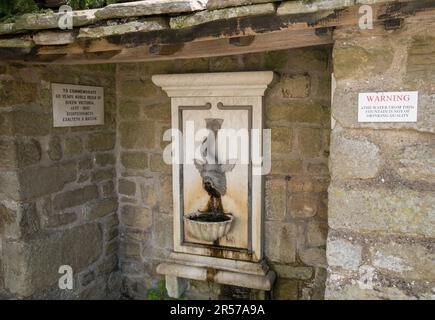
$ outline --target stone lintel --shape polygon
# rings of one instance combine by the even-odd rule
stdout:
[[[272,80],[274,75],[272,71],[263,71],[259,72],[238,72],[224,73],[226,72],[212,73],[182,74],[155,75],[151,78],[153,82],[167,92],[169,97],[202,97],[206,96],[210,97],[245,96],[263,96],[265,91]]]
[[[240,272],[248,274],[257,275],[265,275],[269,271],[269,267],[264,259],[258,262],[253,262],[240,260],[226,259],[219,258],[206,256],[195,255],[182,253],[172,252],[170,255],[171,262],[187,265],[199,267],[208,267],[212,266],[218,269],[234,272]]]

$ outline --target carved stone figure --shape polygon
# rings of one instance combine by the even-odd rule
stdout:
[[[210,197],[205,211],[217,215],[223,215],[224,211],[221,197],[225,195],[227,185],[226,176],[226,172],[230,172],[234,168],[235,164],[219,164],[217,147],[218,143],[218,131],[219,131],[224,120],[220,119],[205,119],[206,123],[206,128],[210,130],[210,134],[202,143],[202,154],[203,160],[194,159],[195,166],[201,175],[203,187]],[[208,163],[208,159],[213,159],[212,163]]]

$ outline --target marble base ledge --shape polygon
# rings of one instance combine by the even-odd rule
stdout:
[[[173,298],[178,298],[183,294],[187,287],[187,280],[191,280],[206,281],[220,284],[231,285],[259,290],[267,291],[271,290],[276,277],[274,272],[270,270],[265,271],[264,274],[256,274],[232,271],[216,269],[216,267],[198,266],[187,265],[174,262],[166,262],[158,265],[156,270],[160,274],[165,275],[166,284],[166,288],[169,296]]]

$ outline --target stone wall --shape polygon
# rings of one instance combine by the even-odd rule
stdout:
[[[163,278],[155,273],[156,265],[167,258],[173,246],[171,167],[162,162],[162,153],[167,142],[162,141],[163,131],[170,127],[170,98],[150,81],[153,74],[170,73],[273,70],[277,72],[277,79],[268,91],[265,100],[266,127],[272,129],[272,172],[266,178],[266,209],[265,242],[267,258],[279,276],[273,296],[278,299],[322,299],[326,277],[326,260],[325,247],[327,228],[327,189],[329,182],[328,166],[330,125],[330,51],[324,48],[301,49],[226,57],[163,62],[118,64],[117,69],[118,131],[117,142],[117,165],[121,243],[120,248],[120,266],[123,277],[122,295],[129,298],[145,298],[155,297],[155,289]],[[256,295],[241,289],[192,281],[186,298],[238,298]]]
[[[367,32],[351,29],[335,30],[336,43],[333,54],[333,61],[336,85],[332,106],[333,125],[331,147],[330,168],[332,181],[329,190],[329,223],[330,229],[327,245],[327,257],[329,268],[326,299],[435,299],[435,276],[434,225],[435,201],[434,197],[435,169],[434,118],[435,86],[435,39],[431,31],[435,26],[434,18],[429,16],[427,21],[408,19],[402,29],[388,32],[380,28]],[[418,123],[357,123],[357,92],[397,91],[419,91]]]
[[[115,172],[115,157],[114,152],[116,131],[115,66],[94,66],[72,67],[65,66],[49,67],[9,65],[0,65],[0,296],[15,298],[98,298],[119,296],[120,275],[116,272],[118,241],[117,197],[114,184]],[[105,90],[105,125],[69,128],[53,128],[50,83],[65,83],[103,86]],[[61,276],[58,272],[60,265],[70,265],[74,273],[74,290],[59,290],[58,281]]]

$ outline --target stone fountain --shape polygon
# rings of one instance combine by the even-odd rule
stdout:
[[[194,163],[202,179],[202,186],[209,196],[205,210],[199,210],[184,217],[184,222],[187,232],[197,239],[206,241],[215,242],[220,238],[228,234],[234,221],[234,216],[230,213],[225,213],[222,202],[222,198],[226,193],[227,186],[226,173],[232,171],[236,163],[228,164],[223,164],[219,163],[218,150],[218,133],[224,120],[222,119],[205,119],[206,127],[209,131],[209,136],[204,139],[201,146],[202,154],[202,160],[194,159]],[[213,161],[210,164],[207,159],[210,155]]]
[[[179,297],[187,287],[188,279],[200,280],[267,291],[271,289],[276,275],[269,268],[264,258],[263,247],[264,232],[263,213],[263,175],[254,173],[256,165],[253,161],[253,149],[263,150],[263,138],[255,139],[251,133],[256,130],[260,133],[263,126],[263,95],[273,77],[273,72],[260,72],[209,73],[191,74],[156,75],[152,78],[154,83],[159,86],[171,97],[172,129],[178,129],[186,140],[171,151],[183,158],[172,165],[174,219],[173,224],[173,234],[174,248],[167,261],[158,265],[157,272],[165,276],[168,293],[171,297]],[[219,133],[233,130],[230,136],[234,136],[239,132],[248,132],[243,138],[241,155],[248,163],[242,162],[240,158],[228,160],[220,154],[224,151],[219,149]],[[196,133],[204,129],[207,133],[194,145],[200,149],[199,155],[189,153],[186,146],[193,142],[186,138],[190,132]]]

